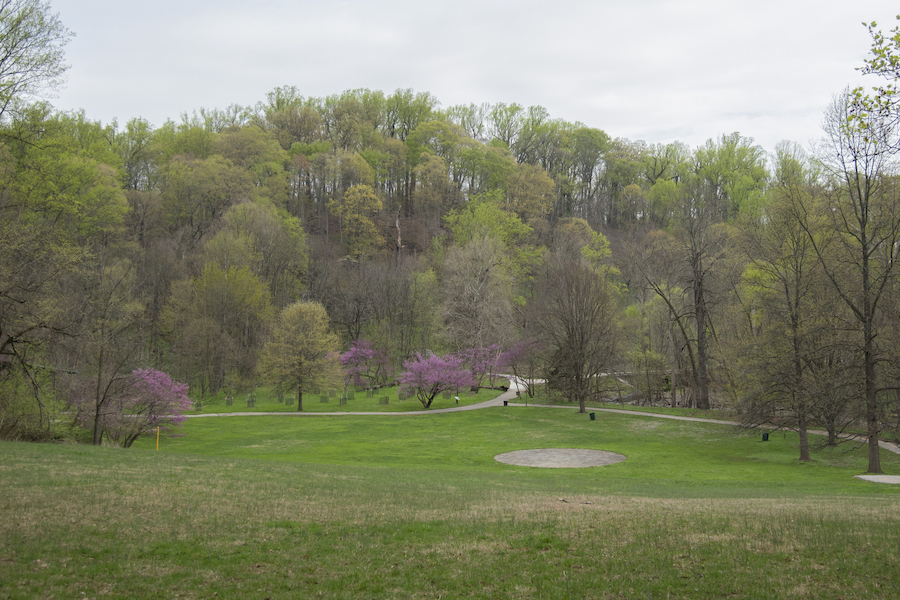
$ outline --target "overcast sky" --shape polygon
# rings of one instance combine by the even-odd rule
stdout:
[[[362,87],[390,94],[400,87],[433,94],[444,106],[501,102],[544,106],[553,117],[602,129],[612,136],[655,143],[679,140],[694,148],[712,137],[736,131],[753,138],[769,152],[783,139],[806,144],[820,137],[821,114],[834,95],[847,86],[878,83],[856,74],[871,45],[864,22],[876,21],[884,32],[895,27],[900,4],[884,0],[542,0],[463,0],[445,1],[405,0],[50,0],[52,8],[76,37],[67,45],[68,83],[51,102],[60,110],[85,109],[88,118],[105,122],[142,117],[157,126],[198,109],[257,104],[276,86],[294,85],[307,97],[322,97]]]

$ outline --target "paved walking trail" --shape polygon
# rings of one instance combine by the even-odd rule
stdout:
[[[470,405],[440,409],[396,412],[379,412],[375,411],[353,412],[250,412],[212,413],[186,416],[190,418],[224,417],[229,416],[287,416],[304,417],[368,415],[379,416],[412,416],[478,410],[485,408],[504,406],[504,401],[510,406],[526,406],[526,404],[512,401],[517,400],[518,382],[511,378],[509,390],[490,400]],[[619,462],[611,457],[599,457],[593,454],[597,451],[584,450],[580,453],[573,453],[571,449],[540,449],[528,451],[533,455],[520,457],[523,462],[497,459],[503,462],[528,466],[563,467],[580,467]],[[741,426],[740,422],[734,421],[643,412],[611,408],[599,408],[591,407],[590,412],[603,412],[623,414],[634,416]],[[886,475],[859,475],[858,478],[876,482],[900,484],[900,476]],[[889,442],[879,441],[880,447],[893,453],[900,454],[900,447]],[[530,405],[545,408],[575,409],[576,406],[544,405]],[[827,436],[827,432],[820,430],[809,430],[810,434]]]

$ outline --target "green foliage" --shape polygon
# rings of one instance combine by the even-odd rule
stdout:
[[[283,175],[288,156],[273,135],[256,127],[238,127],[234,126],[225,130],[216,137],[213,142],[212,151],[232,161],[234,165],[248,171],[254,175],[256,185],[262,185],[272,179]]]
[[[600,267],[603,262],[610,257],[612,253],[610,248],[610,244],[607,238],[601,232],[591,232],[591,241],[582,248],[582,254],[595,269]]]
[[[881,134],[876,123],[872,121],[872,116],[879,116],[889,121],[894,128],[897,124],[900,114],[898,110],[897,89],[896,81],[900,78],[900,27],[895,27],[886,34],[878,29],[878,24],[874,21],[866,25],[871,38],[870,57],[864,61],[864,66],[859,69],[862,73],[875,75],[887,81],[885,84],[872,87],[870,96],[862,87],[855,88],[851,93],[852,107],[848,116],[850,125],[862,132],[878,138]]]
[[[378,229],[372,219],[382,208],[382,203],[371,186],[367,185],[354,185],[343,194],[340,199],[329,202],[328,207],[330,211],[341,218],[342,226],[342,233],[346,232],[348,243],[348,254],[353,257],[358,257],[369,254],[383,242]]]
[[[293,156],[302,155],[310,159],[318,154],[324,153],[328,153],[332,151],[332,144],[326,140],[319,140],[309,143],[303,143],[297,142],[292,145],[290,151],[290,155]]]
[[[443,158],[447,163],[453,164],[460,149],[460,145],[465,136],[463,131],[453,124],[445,121],[428,121],[419,124],[415,130],[411,132],[406,141],[409,151],[409,159],[412,165],[418,164],[423,151]]]
[[[308,251],[305,233],[298,219],[264,201],[237,204],[229,209],[222,217],[228,228],[221,232],[206,245],[205,249],[208,253],[219,237],[233,240],[231,253],[236,264],[250,267],[253,273],[268,284],[272,297],[278,305],[285,305],[295,299],[299,292],[308,262]],[[231,263],[219,263],[225,268]]]
[[[216,220],[222,216],[228,207],[247,197],[252,189],[253,183],[249,173],[222,156],[215,155],[204,159],[185,157],[174,158],[166,167],[162,191],[163,205],[166,211],[169,223],[176,228],[185,228],[195,241],[199,241],[214,225]]]
[[[520,280],[525,278],[537,264],[543,251],[528,242],[533,230],[512,212],[503,209],[498,201],[489,196],[470,200],[464,209],[450,211],[445,217],[445,223],[450,230],[457,245],[464,245],[473,240],[483,238],[491,238],[500,242],[510,258],[510,271]]]
[[[507,193],[506,206],[509,211],[515,214],[525,222],[531,222],[544,218],[549,215],[552,209],[555,189],[554,182],[545,171],[537,165],[518,165],[507,181]]]
[[[215,134],[207,128],[195,125],[184,124],[176,129],[174,135],[170,152],[175,155],[185,155],[197,159],[205,159],[209,157],[213,150],[213,143],[215,138]]]
[[[7,131],[11,135],[3,154],[16,161],[15,176],[10,171],[8,185],[13,194],[12,201],[27,208],[31,213],[54,219],[65,225],[70,235],[84,241],[112,232],[122,224],[128,205],[118,183],[118,174],[114,167],[100,162],[94,156],[115,161],[115,155],[109,149],[103,133],[90,125],[76,119],[51,117],[42,109],[38,107],[12,123]],[[82,138],[78,139],[78,129],[85,129]]]
[[[265,285],[248,267],[231,265],[226,268],[209,262],[197,277],[181,280],[174,284],[171,295],[163,310],[161,318],[167,337],[180,358],[177,375],[179,379],[198,384],[202,398],[208,392],[214,394],[225,382],[226,375],[233,372],[243,379],[252,378],[256,363],[256,353],[273,318],[271,299]]]
[[[516,164],[508,149],[504,147],[486,146],[479,144],[474,144],[461,149],[459,153],[459,167],[470,185],[469,197],[473,198],[479,195],[498,194],[504,193],[510,176],[516,171]]]
[[[671,214],[677,201],[678,193],[678,185],[675,181],[668,179],[660,179],[654,183],[647,193],[647,198],[652,215],[653,222],[663,228],[667,227],[669,220]]]
[[[66,68],[63,50],[73,34],[63,26],[57,14],[50,12],[50,3],[40,0],[4,0],[0,5],[0,117],[16,112],[29,100],[59,85]]]
[[[298,411],[302,411],[303,392],[315,388],[333,389],[340,386],[341,376],[338,354],[339,339],[328,330],[328,314],[321,304],[314,302],[297,302],[286,307],[279,316],[271,336],[263,348],[260,359],[259,372],[269,382],[278,383],[298,391]]]
[[[853,232],[827,233],[826,222],[860,193],[838,184],[832,150],[817,165],[791,147],[778,147],[770,176],[761,148],[737,133],[714,138],[694,152],[681,143],[651,145],[611,137],[601,130],[553,118],[544,107],[500,103],[439,108],[438,100],[427,93],[354,89],[322,98],[305,98],[296,87],[284,85],[253,106],[201,110],[155,128],[142,119],[106,124],[90,121],[83,112],[55,114],[49,105],[12,102],[0,130],[0,283],[0,355],[46,351],[57,366],[65,366],[86,341],[61,344],[62,336],[75,336],[91,256],[128,256],[134,270],[134,299],[145,307],[141,341],[151,362],[178,363],[178,378],[201,382],[201,397],[227,381],[248,382],[276,308],[288,306],[301,297],[326,303],[332,325],[348,326],[348,338],[363,334],[389,349],[398,363],[416,351],[446,351],[471,337],[465,328],[449,328],[451,302],[478,287],[445,289],[450,281],[469,283],[491,270],[499,285],[480,288],[495,294],[495,336],[514,339],[535,296],[534,280],[542,261],[569,259],[587,263],[640,306],[631,345],[616,352],[616,365],[655,362],[661,354],[702,389],[700,371],[708,375],[714,401],[720,400],[738,340],[774,326],[777,275],[794,258],[797,242],[784,243],[792,216],[781,199],[800,190],[811,239],[829,249],[856,244]],[[863,70],[887,79],[868,104],[854,95],[831,134],[861,133],[863,159],[890,156],[897,121],[894,103],[900,33],[882,34],[871,23],[872,53]],[[0,1],[0,32],[16,8],[32,8],[59,37],[44,49],[51,65],[69,35],[43,1]],[[353,257],[366,255],[380,284],[360,283],[335,269],[338,239]],[[774,251],[767,271],[740,252],[741,231],[753,231]],[[837,283],[850,281],[851,255],[825,252]],[[872,187],[894,196],[896,181],[877,172]],[[895,361],[886,355],[878,365],[891,380]],[[878,333],[888,349],[897,336],[892,327]],[[246,300],[253,305],[251,318],[231,310]],[[382,238],[395,235],[402,247],[391,253]],[[887,285],[882,306],[895,306],[894,290]],[[680,338],[663,352],[663,331]],[[739,389],[730,370],[727,389]],[[6,81],[0,57],[0,89]],[[34,98],[21,87],[18,99]],[[893,416],[895,401],[883,407]]]
[[[66,406],[64,401],[58,397],[53,388],[51,373],[45,368],[26,363],[17,365],[7,362],[0,370],[0,439],[24,441],[45,441],[71,438],[71,416],[65,413]]]
[[[735,218],[742,210],[752,210],[761,202],[765,191],[768,175],[765,165],[765,154],[761,147],[753,145],[752,138],[742,137],[736,132],[729,135],[723,135],[718,141],[710,140],[695,152],[696,175],[708,189],[709,195],[706,199],[707,209],[725,219]]]

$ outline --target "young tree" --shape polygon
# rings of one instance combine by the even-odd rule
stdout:
[[[317,387],[340,384],[340,370],[338,354],[339,344],[338,337],[328,330],[328,316],[324,307],[316,302],[298,302],[288,306],[282,311],[269,341],[265,344],[260,357],[259,370],[263,377],[275,382],[287,384],[297,389],[298,411],[302,411],[303,391],[312,387]]]
[[[405,361],[404,366],[405,371],[400,375],[400,387],[401,391],[413,390],[425,409],[429,408],[434,398],[443,391],[455,390],[472,386],[474,381],[470,372],[465,366],[462,358],[451,355],[443,357],[436,355],[423,356],[417,352],[414,358]]]

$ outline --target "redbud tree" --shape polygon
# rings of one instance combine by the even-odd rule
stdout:
[[[467,369],[462,358],[451,355],[443,357],[435,355],[423,356],[417,352],[415,357],[405,361],[404,366],[405,371],[400,375],[400,388],[401,394],[412,389],[425,409],[430,407],[433,400],[440,392],[451,390],[456,390],[472,386],[475,382],[469,369]]]
[[[340,356],[340,361],[343,368],[346,383],[362,387],[372,387],[385,385],[392,375],[392,371],[388,355],[383,349],[376,348],[372,342],[364,339],[358,339],[352,343],[351,348]]]
[[[89,386],[76,386],[72,402],[78,410],[76,420],[87,428],[93,426],[92,417],[99,417],[99,426],[107,439],[124,447],[129,447],[141,436],[155,434],[158,426],[162,431],[170,432],[181,425],[186,418],[183,413],[191,408],[191,400],[187,397],[188,386],[174,381],[164,372],[149,368],[136,370],[120,379],[98,415],[94,415]]]

